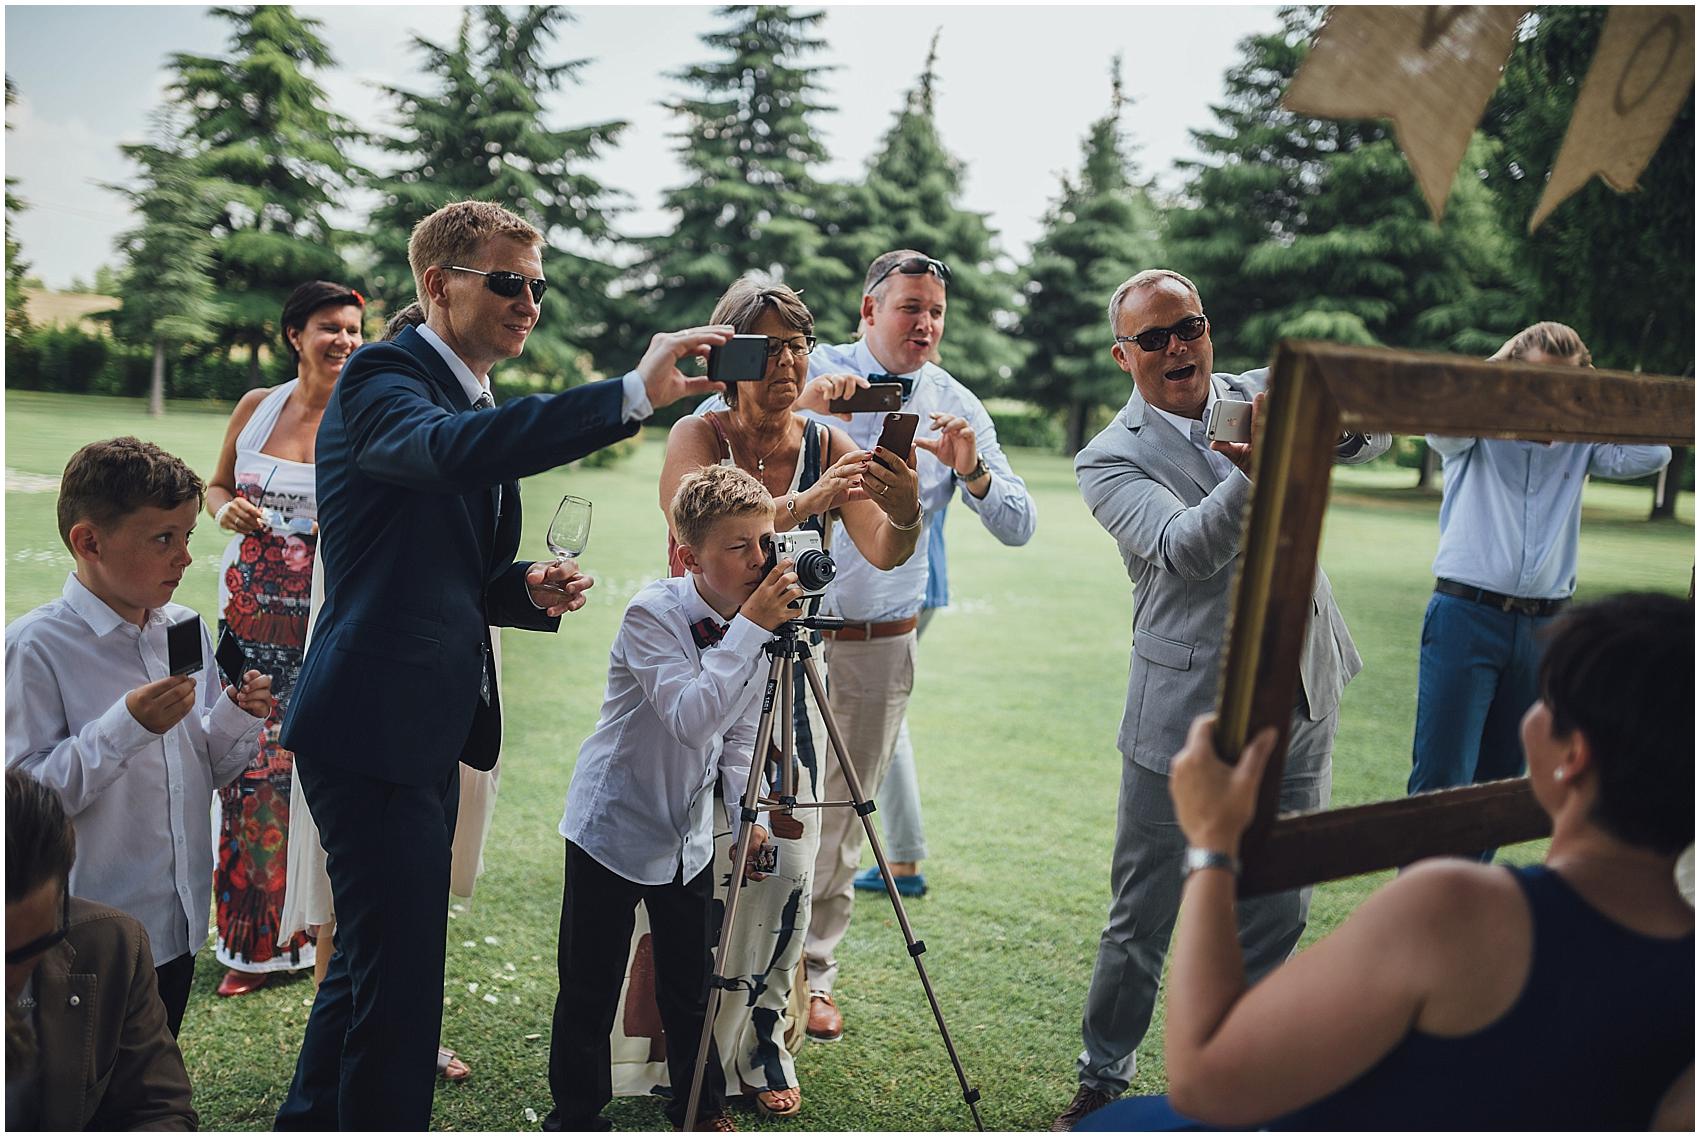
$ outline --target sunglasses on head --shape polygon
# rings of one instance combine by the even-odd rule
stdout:
[[[937,276],[942,283],[949,285],[952,276],[950,268],[943,261],[923,256],[915,256],[897,262],[886,269],[865,289],[865,294],[872,293],[877,286],[894,272],[904,275],[916,276],[931,273]]]
[[[7,950],[5,954],[6,962],[9,966],[17,966],[27,963],[55,947],[67,938],[69,927],[69,891],[65,888],[62,892],[61,920],[58,928],[15,949]]]
[[[1186,342],[1197,340],[1207,329],[1207,318],[1199,315],[1186,318],[1169,327],[1149,329],[1132,336],[1114,336],[1116,343],[1133,342],[1144,352],[1157,352],[1168,348],[1171,334]]]
[[[527,278],[521,274],[509,271],[488,272],[456,265],[443,265],[444,269],[476,274],[485,278],[485,284],[488,290],[504,298],[518,297],[522,288],[528,287],[534,302],[540,303],[548,287],[548,282],[541,278]]]

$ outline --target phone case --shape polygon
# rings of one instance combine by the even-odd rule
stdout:
[[[758,381],[762,379],[766,368],[766,336],[745,335],[739,334],[726,344],[711,347],[708,361],[707,378],[719,382],[735,382]]]
[[[877,445],[885,448],[906,461],[918,426],[919,415],[907,412],[894,412],[887,415],[883,429]]]
[[[829,400],[829,411],[833,413],[853,413],[873,411],[897,411],[902,405],[902,389],[900,384],[877,383],[858,391],[848,398]]]

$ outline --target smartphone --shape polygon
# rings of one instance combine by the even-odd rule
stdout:
[[[848,398],[829,400],[830,413],[851,413],[873,411],[897,411],[902,405],[902,385],[898,383],[875,383],[859,389]]]
[[[215,659],[226,684],[240,689],[248,666],[247,658],[237,638],[227,626],[221,634],[215,650]]]
[[[201,619],[198,615],[192,615],[167,626],[168,669],[172,676],[193,674],[203,668]]]
[[[877,445],[895,454],[902,460],[907,461],[918,425],[919,418],[918,414],[907,412],[892,412],[885,415],[884,426]]]
[[[1250,443],[1251,437],[1252,402],[1220,399],[1212,407],[1206,427],[1205,436],[1207,442]]]
[[[713,381],[729,383],[759,381],[764,377],[767,358],[767,336],[736,334],[727,344],[711,346],[708,359],[707,378]]]

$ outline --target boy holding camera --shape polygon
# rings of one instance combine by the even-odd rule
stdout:
[[[211,641],[194,611],[169,602],[192,559],[187,546],[201,507],[203,484],[184,462],[148,442],[126,437],[88,444],[71,457],[62,476],[57,506],[60,535],[76,561],[61,595],[10,624],[5,633],[6,765],[31,774],[57,794],[78,832],[78,855],[68,883],[72,894],[126,911],[146,927],[172,1035],[179,1031],[193,975],[194,953],[206,939],[211,885],[211,831],[207,820],[214,792],[242,772],[272,702],[270,677],[246,670],[240,688],[219,685]],[[187,663],[178,665],[168,645],[168,627],[191,618],[196,625]]]
[[[766,570],[767,548],[772,536],[773,500],[755,477],[733,467],[709,466],[684,476],[669,509],[687,574],[646,585],[630,602],[611,649],[606,695],[598,723],[580,749],[559,831],[566,840],[566,873],[558,952],[560,989],[554,1013],[549,1080],[555,1105],[545,1129],[598,1130],[610,1127],[599,1113],[611,1098],[610,1041],[638,901],[646,905],[654,947],[657,1003],[666,1033],[672,1097],[665,1112],[675,1126],[682,1126],[706,1009],[713,935],[712,871],[714,782],[720,776],[729,810],[744,796],[760,706],[762,650],[781,623],[799,614],[788,605],[803,593],[789,558]],[[711,1048],[697,1127],[728,1131],[721,1061]],[[757,825],[745,873],[752,878],[767,832]]]

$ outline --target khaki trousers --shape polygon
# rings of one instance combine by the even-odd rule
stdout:
[[[849,752],[849,758],[864,796],[873,797],[889,767],[914,681],[917,635],[912,631],[903,635],[864,641],[828,640],[825,651],[829,674],[829,705]],[[804,955],[810,992],[831,993],[837,971],[836,948],[848,929],[854,898],[853,879],[858,869],[865,835],[861,818],[849,807],[822,809],[819,849],[815,863],[811,920]],[[822,800],[843,801],[850,799],[849,785],[835,756],[827,758]]]

